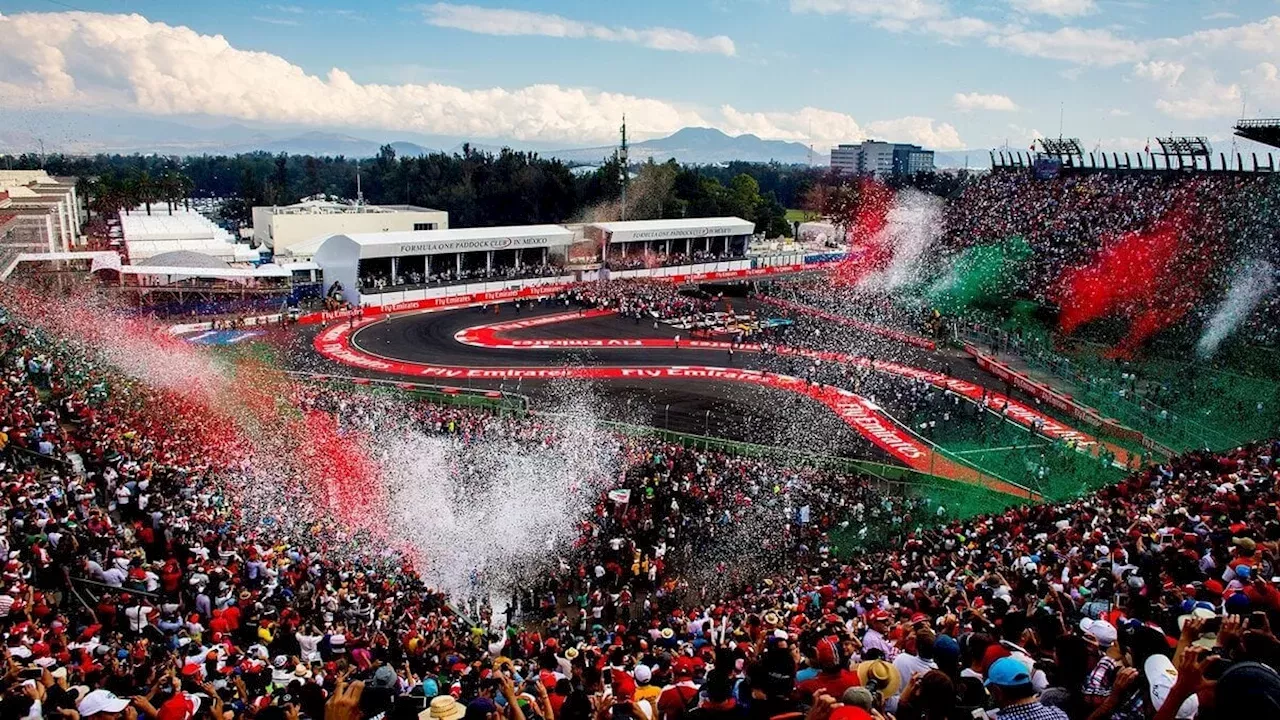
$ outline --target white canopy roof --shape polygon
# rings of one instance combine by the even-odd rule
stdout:
[[[463,252],[551,247],[572,244],[574,237],[573,232],[559,225],[530,225],[476,228],[465,228],[338,235],[328,238],[322,246],[327,254],[329,248],[346,244],[355,246],[359,259],[428,255]]]
[[[715,217],[713,218],[693,218],[645,220],[593,223],[589,227],[597,228],[609,234],[609,242],[653,241],[658,240],[749,235],[754,234],[755,228],[753,223],[737,217]]]
[[[203,239],[216,239],[226,242],[232,242],[231,234],[199,213],[176,209],[171,216],[164,205],[157,207],[153,206],[151,215],[146,215],[144,211],[135,211],[130,214],[121,214],[119,220],[126,241],[149,241]]]
[[[190,240],[142,241],[126,242],[130,262],[136,263],[157,255],[177,251],[191,251],[208,255],[229,262],[241,261],[239,262],[255,261],[260,258],[260,253],[247,245],[230,243],[209,239],[194,239]]]
[[[227,261],[257,261],[260,255],[246,245],[236,244],[234,236],[199,213],[176,209],[171,216],[164,205],[153,206],[152,215],[137,211],[119,216],[123,236],[130,260],[135,263],[159,254],[180,251],[192,251]]]
[[[174,276],[221,279],[268,278],[287,278],[291,276],[287,270],[275,265],[269,264],[254,268],[224,268],[145,266],[127,265],[120,268],[121,275]]]

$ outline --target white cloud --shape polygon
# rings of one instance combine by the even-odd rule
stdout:
[[[1272,16],[1258,21],[1232,27],[1204,30],[1176,38],[1170,38],[1154,41],[1153,46],[1160,48],[1197,52],[1214,49],[1234,49],[1249,53],[1273,56],[1280,39],[1280,16]]]
[[[1209,21],[1214,20],[1235,19],[1239,16],[1234,13],[1227,11],[1219,11],[1204,15],[1201,20]]]
[[[749,133],[762,137],[806,143],[812,142],[816,149],[824,149],[840,143],[860,141],[866,137],[866,133],[855,119],[846,114],[809,107],[793,112],[743,112],[725,104],[719,109],[724,120],[723,131],[735,135]]]
[[[1024,13],[1049,15],[1061,18],[1082,16],[1096,12],[1098,8],[1095,0],[1008,0],[1009,4],[1016,10]]]
[[[822,151],[841,143],[859,142],[874,136],[894,141],[915,143],[932,149],[951,150],[965,147],[954,127],[945,123],[938,124],[933,118],[910,117],[872,122],[864,126],[847,114],[807,107],[795,112],[741,112],[728,105],[719,108],[724,121],[721,129],[730,134],[751,133],[762,137],[814,144],[814,148]]]
[[[1008,127],[1013,130],[1016,136],[1020,136],[1024,138],[1030,138],[1029,144],[1046,136],[1039,130],[1035,128],[1026,128],[1014,123],[1010,123]]]
[[[1106,67],[1145,59],[1147,51],[1143,45],[1135,41],[1113,35],[1110,31],[1103,29],[1084,29],[1073,27],[1063,27],[1053,32],[1033,31],[1020,31],[1006,34],[992,35],[987,38],[988,45],[1007,49],[1022,55],[1067,61],[1080,65],[1099,66]]]
[[[976,110],[1011,112],[1017,111],[1018,107],[1012,99],[1004,95],[994,94],[985,94],[975,92],[971,93],[954,93],[952,100],[954,108],[962,112],[968,112]]]
[[[948,123],[937,123],[933,118],[911,116],[892,120],[871,122],[866,127],[876,137],[898,142],[906,141],[915,143],[931,149],[946,150],[963,149],[965,145],[955,128]]]
[[[923,28],[927,33],[936,35],[946,41],[982,36],[994,31],[994,26],[983,20],[971,17],[949,17],[945,18],[931,19],[924,21]]]
[[[979,18],[964,16],[953,16],[948,5],[941,0],[791,0],[791,11],[795,13],[842,14],[871,21],[878,27],[894,32],[920,32],[937,36],[945,42],[951,43],[958,40],[985,35],[995,30],[995,26]]]
[[[1250,98],[1270,104],[1280,103],[1280,70],[1275,63],[1267,62],[1261,62],[1255,66],[1245,70],[1241,73]]]
[[[421,7],[427,22],[432,25],[482,34],[505,36],[531,35],[564,38],[591,38],[604,41],[628,43],[659,50],[732,56],[736,55],[736,47],[731,38],[723,35],[703,37],[681,30],[662,27],[635,29],[624,27],[613,27],[578,21],[552,14],[516,10],[440,3]]]
[[[1151,81],[1171,88],[1177,85],[1179,80],[1186,71],[1186,65],[1173,61],[1152,61],[1139,63],[1135,67],[1135,75],[1139,78]]]
[[[257,22],[283,26],[297,26],[299,23],[295,20],[287,18],[282,18],[259,16],[253,16],[251,19]]]
[[[1131,111],[1123,109],[1116,108],[1110,110],[1108,114],[1113,117],[1128,117],[1132,115]]]
[[[820,14],[845,14],[879,20],[912,21],[942,17],[948,14],[947,5],[937,0],[791,0],[790,7],[793,12],[812,12]]]
[[[466,89],[434,82],[393,84],[360,83],[338,67],[319,77],[274,54],[236,49],[224,37],[150,21],[143,16],[67,12],[0,15],[0,69],[0,107],[56,106],[70,110],[121,110],[156,115],[208,115],[270,123],[412,131],[458,137],[570,143],[608,143],[615,139],[619,119],[625,112],[629,128],[640,138],[665,135],[687,126],[712,126],[734,134],[751,132],[768,139],[844,143],[865,138],[867,131],[944,150],[964,146],[954,128],[927,118],[903,118],[862,126],[848,114],[812,108],[791,112],[741,112],[728,105],[711,112],[659,99],[546,84],[515,88]]]
[[[292,14],[303,14],[305,9],[296,5],[274,4],[263,5],[264,9]]]
[[[1185,120],[1198,120],[1220,117],[1232,117],[1238,114],[1243,92],[1237,83],[1220,84],[1211,71],[1203,67],[1189,67],[1177,61],[1150,61],[1136,64],[1134,68],[1134,77],[1148,82],[1158,87],[1159,95],[1154,105],[1159,111],[1169,116]]]

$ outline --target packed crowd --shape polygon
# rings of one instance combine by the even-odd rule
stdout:
[[[392,276],[388,273],[371,272],[360,275],[356,281],[357,287],[367,291],[399,290],[420,287],[432,287],[469,282],[514,280],[555,276],[564,272],[561,267],[549,264],[518,264],[498,267],[455,270],[426,274],[415,271],[409,271]]]
[[[716,305],[711,297],[701,297],[681,292],[678,286],[666,281],[646,279],[621,279],[604,282],[584,283],[558,294],[554,300],[581,308],[613,309],[621,316],[637,321],[658,318],[665,319],[712,311]]]
[[[1026,288],[1043,301],[1063,268],[1087,262],[1103,240],[1136,231],[1149,231],[1166,222],[1172,222],[1202,257],[1266,257],[1272,249],[1279,219],[1273,211],[1277,189],[1274,179],[1263,175],[1240,175],[1224,173],[1067,173],[1052,179],[1039,179],[1029,172],[998,172],[989,174],[970,184],[948,204],[944,242],[957,248],[1019,236],[1028,240],[1035,254]]]
[[[528,609],[512,627],[485,616],[475,628],[401,563],[350,553],[320,526],[305,535],[248,521],[222,481],[237,460],[207,449],[211,432],[170,400],[137,384],[116,382],[102,366],[15,322],[0,328],[0,412],[3,422],[0,618],[6,674],[0,717],[182,720],[418,718],[425,720],[718,720],[994,717],[998,720],[1276,716],[1280,711],[1280,642],[1270,629],[1280,618],[1278,442],[1185,456],[1073,502],[1011,509],[990,517],[951,520],[913,501],[889,500],[864,478],[700,451],[643,439],[618,439],[627,459],[625,475],[584,516],[580,543],[534,575],[511,604]],[[495,417],[479,411],[421,405],[410,411],[421,427],[465,443],[487,433],[509,433],[533,443],[557,441],[540,421]],[[336,413],[343,423],[375,422],[363,396],[300,389],[291,400],[303,408]],[[850,555],[832,547],[842,531],[890,527],[882,544]]]
[[[691,253],[655,253],[633,254],[615,253],[607,256],[605,264],[608,269],[615,271],[641,269],[653,267],[668,267],[701,263],[722,262],[737,259],[742,259],[745,255],[726,252],[718,253],[701,250],[696,250]]]

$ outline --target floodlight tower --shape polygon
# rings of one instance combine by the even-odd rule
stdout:
[[[361,182],[360,168],[359,159],[356,159],[355,166],[357,185],[357,190],[356,207],[357,213],[362,212],[363,200],[363,196]]]
[[[629,181],[628,156],[628,149],[625,119],[625,113],[622,118],[621,135],[621,143],[618,155],[621,165],[621,181],[622,185],[621,194],[621,220],[626,220],[627,196],[627,188]]]

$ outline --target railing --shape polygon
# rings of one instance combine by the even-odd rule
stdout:
[[[1269,128],[1274,127],[1280,129],[1280,118],[1269,118],[1265,119],[1243,119],[1238,121],[1234,127],[1242,129],[1245,128]]]
[[[448,386],[341,375],[292,371],[286,371],[287,376],[315,382],[338,382],[382,390],[392,390],[411,393],[438,403],[466,407],[479,407],[517,416],[527,415],[529,411],[529,400],[527,396],[502,390]]]
[[[599,421],[602,426],[624,435],[654,437],[666,442],[674,442],[696,450],[724,452],[736,456],[775,459],[794,466],[820,468],[848,474],[863,474],[871,477],[879,488],[900,496],[913,495],[932,499],[950,509],[950,515],[963,517],[1000,511],[1010,506],[1022,503],[1027,499],[904,467],[884,464],[872,461],[818,454],[777,446],[765,445],[672,431],[660,428],[610,421]],[[557,413],[533,411],[533,416],[560,417]],[[939,447],[938,452],[951,455]],[[965,461],[951,456],[958,462]]]
[[[5,448],[11,451],[18,457],[26,458],[30,462],[37,465],[45,465],[52,466],[64,472],[74,470],[74,465],[69,461],[64,459],[30,450],[22,447],[10,444]]]

